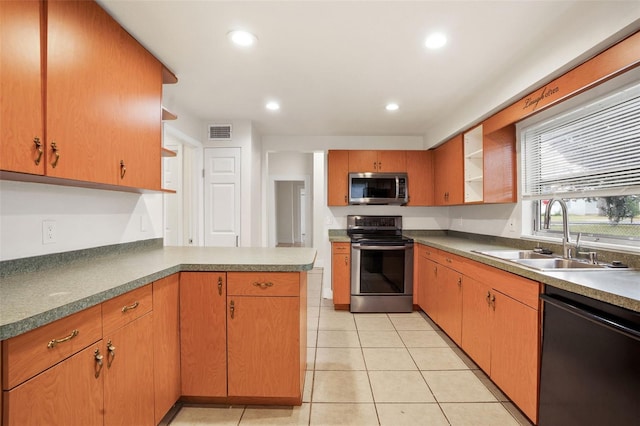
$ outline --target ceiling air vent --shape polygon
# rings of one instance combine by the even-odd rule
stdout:
[[[232,125],[228,124],[215,124],[213,125],[209,125],[208,140],[232,140]]]

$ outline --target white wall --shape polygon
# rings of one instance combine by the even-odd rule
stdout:
[[[0,181],[0,260],[7,260],[95,247],[163,237],[162,211],[163,207],[163,194],[139,194],[31,183],[6,181]],[[42,234],[43,220],[55,221],[57,238],[57,242],[43,245]]]

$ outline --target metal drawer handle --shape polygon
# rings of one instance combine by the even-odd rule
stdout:
[[[35,146],[36,144],[36,149],[38,153],[38,155],[36,159],[35,160],[35,165],[39,165],[40,162],[43,155],[43,150],[41,147],[42,144],[39,138],[35,136],[34,141]]]
[[[235,304],[233,300],[230,303],[230,315],[231,319],[234,319],[235,309]]]
[[[55,141],[52,141],[51,145],[52,151],[55,156],[55,159],[51,165],[52,165],[52,168],[56,168],[59,160],[60,159],[60,155],[59,150]]]
[[[57,344],[65,342],[70,340],[75,337],[79,334],[79,330],[75,329],[71,332],[71,334],[63,338],[59,339],[52,339],[47,345],[48,348],[54,348]]]
[[[108,354],[108,356],[107,367],[110,368],[115,358],[116,353],[115,352],[116,348],[112,343],[110,339],[107,344]]]
[[[126,168],[125,164],[123,160],[121,160],[120,163],[120,173],[121,179],[124,179],[126,172]]]
[[[94,356],[96,364],[95,377],[96,378],[98,378],[102,369],[103,365],[103,355],[101,355],[99,349],[94,350]]]
[[[135,309],[139,306],[139,302],[137,301],[132,304],[133,305],[125,306],[121,309],[122,313],[126,313],[127,311]]]
[[[262,289],[265,289],[273,286],[273,283],[271,282],[254,282],[253,285]]]
[[[219,276],[218,279],[218,283],[217,281],[219,295],[222,295],[222,290],[223,282],[222,277]]]

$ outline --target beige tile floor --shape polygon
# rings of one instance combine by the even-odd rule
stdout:
[[[173,426],[217,425],[389,425],[393,426],[414,425],[530,425],[527,420],[472,361],[424,314],[417,312],[406,314],[353,314],[343,311],[334,311],[331,300],[321,299],[322,269],[313,269],[308,276],[308,368],[302,407],[218,406],[182,406],[169,424]]]

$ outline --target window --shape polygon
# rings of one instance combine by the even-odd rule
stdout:
[[[635,81],[615,82],[605,85],[606,93],[600,87],[597,99],[590,93],[591,100],[578,103],[580,99],[571,100],[570,108],[552,115],[550,110],[535,123],[520,125],[523,206],[530,205],[533,220],[531,234],[539,236],[561,236],[561,212],[558,204],[553,204],[551,212],[552,221],[548,230],[542,227],[542,219],[551,198],[562,198],[567,202],[570,230],[573,236],[580,232],[584,241],[640,247],[640,79],[635,72]]]

